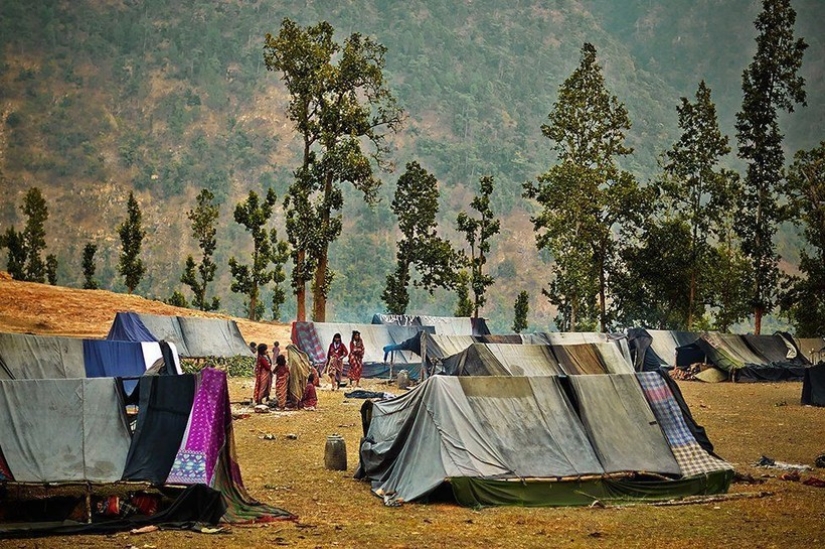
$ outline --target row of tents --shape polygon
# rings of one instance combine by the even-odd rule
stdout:
[[[288,511],[258,503],[246,493],[235,454],[226,372],[207,368],[196,375],[182,373],[180,358],[251,356],[235,321],[118,313],[106,339],[99,340],[0,333],[0,433],[0,499],[0,537],[119,530],[154,523],[187,528],[201,523],[264,521],[294,518]],[[153,514],[98,516],[92,512],[93,502],[115,498],[130,494],[145,501],[161,502]],[[86,499],[86,520],[77,521],[76,510]],[[13,506],[8,500],[29,493]]]
[[[501,373],[532,375],[575,374],[592,367],[607,373],[624,373],[688,367],[701,363],[703,372],[698,378],[708,381],[757,381],[802,380],[806,369],[825,356],[825,339],[799,339],[784,333],[760,336],[636,329],[614,334],[554,332],[498,335],[490,334],[485,324],[465,318],[437,317],[409,317],[402,315],[374,315],[372,324],[297,322],[292,325],[292,343],[308,354],[315,367],[324,367],[327,347],[336,333],[341,334],[345,343],[353,331],[359,331],[365,344],[364,377],[386,377],[405,369],[413,378],[440,373],[452,374],[467,367],[469,354],[494,352],[500,359],[498,369]],[[531,347],[516,350],[514,344]]]

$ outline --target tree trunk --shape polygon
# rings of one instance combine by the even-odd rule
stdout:
[[[325,322],[326,294],[326,290],[327,282],[326,277],[328,262],[329,241],[327,240],[328,236],[330,219],[331,214],[330,209],[330,198],[332,191],[332,175],[328,174],[325,178],[324,191],[324,205],[322,215],[320,233],[324,241],[321,246],[316,267],[313,294],[313,320],[317,322]]]
[[[569,328],[571,332],[576,332],[577,330],[576,326],[577,322],[577,317],[578,301],[575,295],[571,300],[571,309],[569,323]]]
[[[693,306],[695,298],[696,284],[696,273],[694,268],[691,272],[690,284],[689,297],[688,310],[687,323],[686,325],[687,331],[692,331],[693,315]]]
[[[295,290],[296,300],[296,321],[302,322],[306,321],[306,283],[302,280]],[[306,252],[303,250],[299,250],[297,254],[297,261],[298,265],[304,265]]]
[[[253,321],[257,320],[256,317],[256,313],[258,293],[258,288],[257,283],[253,283],[253,286],[249,296],[249,302],[248,319]]]
[[[328,247],[324,246],[318,261],[316,269],[314,286],[313,291],[313,321],[318,322],[325,322],[325,318],[326,296],[324,290],[326,282],[326,272],[328,261]]]
[[[606,246],[602,241],[599,256],[599,297],[600,319],[600,330],[602,333],[606,333],[606,290],[605,267],[605,250]]]
[[[762,308],[754,308],[754,335],[760,335],[761,331],[762,317],[764,312]]]

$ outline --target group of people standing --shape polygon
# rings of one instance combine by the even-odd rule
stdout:
[[[349,369],[347,376],[351,385],[355,384],[356,387],[360,387],[360,381],[363,368],[363,359],[365,350],[363,340],[361,339],[360,332],[356,330],[352,332],[351,340],[348,348],[342,341],[341,335],[337,333],[333,336],[333,340],[329,347],[327,354],[326,367],[326,373],[329,377],[334,390],[338,390],[344,371],[344,366],[343,359],[349,356]]]
[[[259,406],[265,400],[272,402],[271,398],[273,375],[275,379],[275,401],[279,409],[290,407],[308,409],[314,409],[317,404],[317,396],[316,387],[320,385],[319,373],[313,367],[309,375],[307,386],[300,402],[290,402],[288,391],[290,374],[285,355],[281,354],[279,342],[275,341],[270,357],[267,344],[250,343],[250,350],[256,354],[255,373],[255,383],[253,395],[253,403]],[[338,390],[344,373],[344,358],[348,358],[349,369],[347,375],[350,385],[360,386],[365,350],[359,331],[353,331],[348,348],[343,342],[340,334],[336,333],[328,349],[325,369],[334,390]]]
[[[275,376],[275,393],[278,408],[285,408],[287,404],[289,379],[289,371],[286,361],[286,357],[280,353],[280,345],[276,340],[272,349],[271,358],[266,343],[258,344],[256,348],[255,379],[255,385],[253,395],[254,405],[262,404],[264,399],[269,401],[272,389],[272,380]],[[276,364],[273,368],[273,359]]]

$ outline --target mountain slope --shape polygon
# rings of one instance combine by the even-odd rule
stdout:
[[[528,218],[533,206],[520,198],[522,182],[536,177],[554,161],[540,130],[561,83],[576,66],[583,41],[596,45],[610,91],[627,105],[634,126],[629,139],[636,152],[624,165],[645,182],[656,170],[656,158],[677,136],[675,108],[680,95],[692,95],[701,77],[710,82],[725,132],[733,135],[732,120],[741,98],[738,81],[754,50],[756,2],[676,1],[651,0],[617,3],[606,0],[501,2],[478,0],[461,2],[354,0],[346,2],[173,2],[169,0],[64,2],[44,0],[33,6],[15,1],[0,4],[0,172],[4,192],[0,210],[0,229],[22,222],[19,209],[24,191],[37,184],[49,200],[48,245],[60,258],[59,283],[80,285],[80,255],[86,240],[99,243],[99,278],[106,289],[124,290],[115,270],[119,245],[114,227],[124,218],[127,190],[136,189],[148,231],[144,254],[149,271],[138,292],[165,297],[178,287],[186,253],[196,252],[185,215],[200,187],[210,188],[223,203],[218,239],[219,288],[229,288],[228,257],[249,251],[249,238],[230,216],[235,203],[249,191],[272,187],[282,197],[296,165],[297,146],[285,109],[287,98],[276,74],[266,72],[262,58],[263,36],[275,32],[284,16],[306,24],[329,19],[340,36],[356,31],[373,35],[387,47],[387,72],[393,89],[410,116],[406,128],[394,139],[396,167],[415,158],[441,181],[443,230],[456,244],[455,216],[465,210],[480,175],[493,174],[496,180],[493,208],[502,215],[502,235],[493,245],[491,273],[500,277],[485,313],[500,331],[510,325],[514,296],[524,288],[531,294],[531,325],[548,327],[552,313],[539,291],[547,282],[546,259],[536,252]],[[330,254],[338,275],[331,290],[329,318],[363,320],[382,307],[379,295],[394,260],[395,222],[388,205],[400,170],[386,175],[381,204],[368,210],[351,188],[346,191],[345,232]],[[819,1],[796,2],[800,33],[811,43],[803,69],[808,81],[809,107],[784,119],[788,152],[814,146],[821,138],[825,113],[821,29],[825,7]],[[449,315],[455,301],[450,295],[413,293],[412,309]],[[242,315],[243,298],[221,290],[228,311]],[[793,262],[797,242],[785,236],[780,251]],[[291,301],[283,316],[294,314]]]

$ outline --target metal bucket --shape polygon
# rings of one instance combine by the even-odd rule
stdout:
[[[343,471],[347,470],[347,457],[345,440],[339,435],[331,435],[327,437],[325,448],[325,457],[324,461],[326,469],[333,470],[339,470]]]

